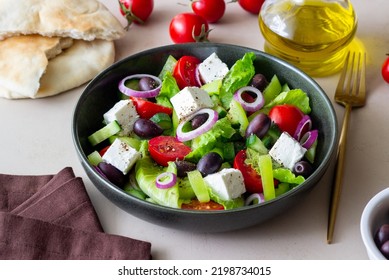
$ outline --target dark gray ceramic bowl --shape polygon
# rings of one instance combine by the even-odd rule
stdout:
[[[94,78],[86,87],[81,96],[75,109],[72,127],[73,139],[76,150],[87,175],[100,192],[116,205],[134,216],[155,224],[176,229],[201,232],[222,232],[245,228],[261,223],[282,213],[305,197],[309,190],[313,188],[323,175],[329,165],[332,156],[337,145],[337,121],[331,102],[317,83],[298,69],[283,61],[260,51],[243,47],[231,45],[207,43],[192,43],[165,46],[152,49],[130,56],[114,64]],[[87,161],[87,155],[93,151],[86,138],[102,126],[102,115],[118,101],[116,93],[118,82],[123,78],[131,74],[144,73],[158,75],[169,54],[177,58],[186,55],[194,55],[203,60],[214,52],[217,53],[220,58],[230,66],[247,52],[255,52],[257,57],[255,63],[256,68],[269,79],[276,73],[282,82],[286,82],[293,88],[301,88],[309,94],[311,102],[313,123],[320,131],[315,171],[306,181],[297,188],[271,201],[258,205],[223,211],[190,211],[170,208],[153,204],[129,195],[99,175]]]

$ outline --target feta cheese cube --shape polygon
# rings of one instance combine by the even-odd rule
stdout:
[[[127,100],[122,100],[118,102],[107,112],[103,115],[105,123],[109,123],[115,120],[118,122],[121,127],[121,131],[118,134],[121,136],[128,136],[133,130],[133,126],[135,122],[139,117],[137,113],[136,109],[133,103],[130,99],[125,99]]]
[[[302,159],[307,150],[303,147],[301,145],[298,141],[285,132],[283,132],[279,138],[270,150],[269,153],[273,159],[284,167],[293,170],[294,164]]]
[[[223,200],[229,200],[237,198],[245,192],[246,192],[242,173],[238,170],[233,168],[226,168],[216,173],[210,174],[205,177],[204,178],[205,183],[211,188],[213,192],[217,195]]]
[[[208,93],[204,90],[200,88],[196,87],[186,87],[179,92],[170,99],[178,118],[180,121],[185,118],[199,110],[205,108],[210,108],[214,106],[213,102]]]
[[[126,175],[141,156],[141,153],[124,142],[117,137],[115,140],[103,155],[102,160],[114,166],[121,171]]]
[[[229,70],[228,66],[218,57],[216,53],[213,53],[201,63],[199,64],[199,68],[198,68],[200,75],[201,78],[204,83],[209,83],[219,79],[223,79]]]

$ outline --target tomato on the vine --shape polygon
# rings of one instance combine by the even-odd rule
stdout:
[[[153,10],[154,6],[154,0],[119,0],[120,10],[121,14],[127,18],[128,24],[126,27],[126,31],[132,23],[133,22],[138,24],[142,24],[145,23],[150,16]]]
[[[210,23],[214,23],[220,20],[223,16],[225,12],[226,6],[225,1],[223,0],[191,0],[191,6],[194,13],[203,17],[206,21]]]
[[[389,53],[388,56],[384,62],[382,66],[382,70],[381,71],[383,79],[388,83],[389,83]]]
[[[182,56],[177,62],[173,70],[173,77],[175,78],[180,89],[182,89],[188,86],[195,86],[199,87],[200,86],[198,82],[197,83],[196,73],[197,65],[202,62],[196,57],[192,56]]]
[[[265,0],[237,0],[240,6],[245,10],[253,14],[258,14]]]
[[[203,17],[193,13],[182,13],[175,16],[171,21],[169,27],[169,32],[171,38],[174,43],[182,43],[193,42],[208,41],[209,26],[207,21]]]

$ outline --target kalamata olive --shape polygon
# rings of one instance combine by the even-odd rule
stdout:
[[[217,172],[220,168],[222,164],[223,160],[222,158],[218,153],[214,152],[210,152],[202,157],[197,164],[197,169],[201,172],[203,176]]]
[[[97,167],[99,168],[102,173],[106,176],[109,181],[118,186],[121,187],[124,185],[126,176],[118,169],[114,166],[108,163],[104,162],[100,162]]]
[[[295,175],[300,175],[306,178],[310,175],[311,175],[313,171],[313,167],[312,166],[309,162],[305,161],[299,161],[294,165],[293,170],[292,170]]]
[[[263,91],[266,87],[268,84],[268,82],[266,78],[263,74],[255,74],[251,81],[251,86],[255,87],[261,91]]]
[[[139,81],[139,82],[138,86],[141,91],[146,91],[154,89],[158,87],[159,86],[158,82],[153,79],[150,77],[142,77]]]
[[[382,245],[380,248],[381,253],[385,256],[385,258],[389,260],[389,240],[387,241],[383,244]]]
[[[257,115],[250,121],[250,122],[246,130],[245,135],[246,138],[253,134],[257,135],[261,139],[268,131],[270,127],[271,123],[271,119],[266,114],[262,113],[261,113]]]
[[[193,129],[195,129],[199,127],[206,122],[209,116],[207,113],[203,113],[205,114],[199,114],[194,117],[193,118],[191,121],[191,125]]]
[[[147,119],[140,118],[135,121],[133,128],[135,134],[142,138],[152,138],[161,135],[163,132],[163,130],[159,125],[148,119]]]
[[[380,227],[377,231],[375,235],[375,241],[377,246],[379,247],[385,243],[387,241],[389,241],[389,224],[384,224],[380,226]]]
[[[175,161],[175,162],[177,169],[177,176],[182,178],[187,176],[187,172],[192,171],[196,169],[196,164],[188,161],[182,160]]]

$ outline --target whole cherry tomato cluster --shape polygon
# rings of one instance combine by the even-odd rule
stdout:
[[[265,0],[188,0],[191,11],[190,11],[176,15],[170,22],[169,29],[170,37],[174,43],[196,42],[207,41],[210,30],[209,24],[218,22],[225,14],[227,4],[237,2],[246,11],[253,14],[258,14]],[[145,23],[152,13],[154,6],[154,0],[119,0],[120,10],[122,14],[128,20],[127,30],[132,23],[141,24]]]

